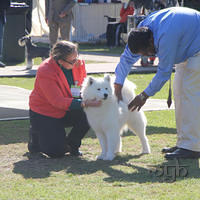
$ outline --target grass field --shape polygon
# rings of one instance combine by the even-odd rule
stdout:
[[[147,134],[152,151],[150,155],[140,155],[141,146],[138,138],[130,132],[125,133],[122,138],[123,144],[123,151],[112,161],[97,161],[96,157],[100,152],[100,146],[96,137],[91,129],[82,142],[81,150],[84,155],[80,158],[75,158],[68,155],[60,159],[51,159],[43,157],[39,155],[30,155],[27,151],[29,120],[7,121],[0,121],[0,200],[152,200],[200,200],[199,186],[200,182],[199,160],[178,160],[178,164],[176,160],[166,161],[161,153],[161,149],[165,146],[171,146],[175,145],[176,137],[174,110],[161,111],[145,112],[148,121]],[[12,85],[29,89],[33,89],[34,78],[0,78],[0,84]],[[138,85],[137,93],[143,90],[152,78],[154,74],[146,74],[142,75],[131,75],[127,77]],[[167,98],[168,88],[168,84],[153,98]]]

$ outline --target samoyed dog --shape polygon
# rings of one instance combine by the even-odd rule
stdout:
[[[135,95],[134,90],[136,87],[131,81],[126,80],[123,87],[122,92],[123,101],[118,102],[116,95],[114,93],[114,78],[107,74],[102,78],[98,78],[88,77],[84,80],[81,91],[81,95],[83,100],[90,100],[94,99],[103,101],[100,107],[88,107],[84,108],[89,123],[91,127],[94,131],[100,143],[102,151],[100,155],[96,159],[109,160],[113,160],[118,152],[122,151],[121,135],[124,130],[128,128],[136,134],[139,138],[141,142],[142,146],[142,154],[150,153],[150,148],[146,134],[146,127],[147,121],[143,111],[136,111],[130,112],[128,109],[128,103],[133,99]]]

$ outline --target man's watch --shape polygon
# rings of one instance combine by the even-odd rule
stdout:
[[[142,93],[140,93],[139,96],[142,101],[146,101],[146,99],[149,98]]]

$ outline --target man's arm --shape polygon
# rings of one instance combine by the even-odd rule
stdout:
[[[61,13],[67,15],[75,5],[76,3],[76,1],[74,0],[69,0],[66,2],[68,2],[63,9]]]
[[[126,47],[123,53],[120,58],[120,61],[117,66],[115,70],[115,77],[116,75],[115,84],[115,93],[118,99],[118,100],[122,100],[121,90],[123,86],[123,84],[133,65],[140,57],[141,56],[132,54],[128,47],[128,45],[126,45]]]
[[[125,79],[129,73],[134,63],[136,63],[140,57],[140,55],[132,54],[132,53],[128,47],[128,45],[126,45],[125,49],[120,58],[120,61],[117,66],[115,70],[116,80],[115,78],[115,83],[123,85],[123,84],[125,80]]]
[[[166,32],[164,33],[159,41],[159,48],[157,53],[158,59],[159,57],[159,62],[156,75],[154,77],[148,86],[144,91],[148,96],[152,96],[159,91],[163,86],[170,78],[171,74],[173,70],[173,67],[176,61],[176,56],[179,51],[179,44],[181,36],[180,35],[180,31],[175,30],[180,28],[175,26],[174,28],[171,24],[172,27],[168,28],[166,28]]]
[[[178,33],[174,35],[174,30],[172,27],[170,30],[166,31],[166,33],[162,35],[162,39],[160,39],[158,52],[157,53],[159,59],[159,63],[156,75],[154,77],[150,83],[144,91],[140,94],[135,97],[129,104],[128,108],[132,111],[137,110],[139,111],[146,101],[149,96],[152,96],[161,89],[166,82],[170,78],[173,68],[173,66],[175,62],[175,57],[176,55],[179,42],[179,37]]]

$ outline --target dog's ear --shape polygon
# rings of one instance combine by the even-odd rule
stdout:
[[[104,79],[108,81],[109,83],[111,79],[111,78],[109,74],[105,74],[104,77]]]
[[[95,80],[91,77],[89,77],[88,80],[88,85],[92,85],[94,81]]]

